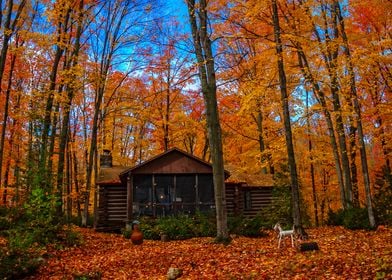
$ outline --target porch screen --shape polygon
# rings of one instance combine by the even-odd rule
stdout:
[[[137,215],[153,215],[152,202],[152,175],[135,175],[133,179],[133,183],[134,197],[133,196],[134,204],[133,202],[134,207],[133,212]]]
[[[154,186],[155,184],[154,193],[154,198],[156,205],[156,211],[155,216],[164,216],[172,214],[172,205],[174,190],[174,180],[173,175],[154,175]]]
[[[214,205],[214,190],[213,179],[212,175],[208,174],[199,174],[198,177],[198,194],[200,205],[200,210],[205,211],[212,209]]]
[[[182,212],[190,213],[194,213],[196,208],[196,194],[195,183],[196,185],[195,175],[176,175],[176,193],[174,202],[177,211]]]

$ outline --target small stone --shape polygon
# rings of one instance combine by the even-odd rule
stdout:
[[[173,267],[170,267],[168,270],[167,275],[167,279],[169,280],[173,280],[178,278],[182,276],[182,272],[183,273],[181,269]]]

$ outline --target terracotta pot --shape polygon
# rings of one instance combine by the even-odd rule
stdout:
[[[133,244],[138,245],[142,244],[143,242],[143,233],[140,231],[139,226],[138,224],[133,224],[133,228],[132,233],[130,238]]]

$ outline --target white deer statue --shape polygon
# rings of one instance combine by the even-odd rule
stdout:
[[[291,242],[293,248],[294,247],[294,243],[295,233],[294,226],[292,230],[283,230],[280,224],[278,222],[274,227],[273,229],[277,232],[278,236],[278,248],[280,248],[281,240],[286,237],[290,237],[291,238]]]

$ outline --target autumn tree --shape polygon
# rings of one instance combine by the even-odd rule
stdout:
[[[9,47],[11,41],[16,35],[21,26],[20,21],[23,21],[22,14],[25,8],[26,2],[25,0],[15,2],[11,0],[7,0],[3,8],[3,4],[4,3],[0,2],[0,6],[2,10],[2,13],[0,17],[0,24],[2,32],[2,36],[1,40],[2,44],[0,56],[0,94],[3,95],[3,87],[2,85]],[[14,70],[16,56],[12,55],[9,75],[7,88],[5,91],[5,98],[3,116],[0,139],[0,188],[2,187],[3,179],[3,164],[4,152],[5,138],[7,126],[8,119],[10,98],[12,78],[12,74]],[[5,18],[3,22],[3,14]]]
[[[194,49],[198,65],[199,77],[201,85],[201,89],[205,103],[208,134],[213,170],[214,187],[217,224],[217,240],[226,240],[228,237],[227,219],[224,176],[223,152],[222,147],[221,128],[220,126],[216,92],[217,88],[215,74],[215,67],[214,58],[212,50],[212,43],[209,32],[208,19],[209,19],[207,1],[201,0],[196,4],[195,0],[187,0],[189,19],[192,35]]]
[[[171,18],[167,20],[162,22],[157,20],[156,22],[157,30],[151,41],[151,48],[152,52],[149,56],[149,66],[143,71],[149,76],[151,93],[153,100],[151,106],[155,113],[156,118],[153,122],[157,132],[156,136],[157,140],[161,138],[159,145],[165,151],[174,146],[178,146],[181,137],[178,132],[174,136],[174,132],[178,130],[175,119],[180,117],[181,105],[184,101],[184,95],[185,89],[192,81],[192,75],[195,70],[194,67],[189,67],[189,53],[177,49],[178,47],[185,40],[179,30],[179,24]]]
[[[90,38],[90,44],[93,49],[94,73],[92,73],[92,83],[91,87],[94,92],[93,103],[93,116],[92,120],[86,171],[86,187],[83,216],[83,225],[86,225],[89,212],[90,192],[93,180],[94,168],[98,168],[93,162],[97,162],[98,134],[99,128],[105,117],[105,108],[111,101],[117,90],[126,77],[136,69],[138,60],[136,56],[132,57],[132,48],[136,49],[136,45],[146,33],[146,28],[145,24],[149,21],[149,13],[151,10],[151,3],[148,1],[140,1],[136,2],[129,0],[122,1],[105,1],[97,10],[97,18],[105,19],[102,22],[96,21],[88,31],[95,35]],[[127,65],[127,69],[118,85],[113,87],[114,91],[107,93],[106,91],[108,79],[115,69],[121,62]],[[103,135],[103,145],[105,142],[105,135]],[[131,53],[126,54],[125,48]],[[106,94],[108,100],[103,100]]]
[[[290,115],[288,99],[286,76],[283,58],[283,49],[281,37],[281,32],[277,2],[276,0],[272,0],[272,11],[274,30],[274,37],[276,45],[277,62],[279,74],[279,80],[283,113],[283,118],[287,149],[288,158],[288,162],[290,173],[291,190],[293,207],[293,217],[294,225],[298,228],[299,234],[304,235],[305,233],[302,226],[300,205],[299,184],[294,149],[292,132],[291,127]]]
[[[61,213],[62,192],[63,186],[66,152],[66,147],[69,141],[71,107],[73,102],[73,99],[79,85],[76,81],[80,78],[78,74],[80,71],[78,66],[79,54],[81,43],[80,44],[84,22],[84,13],[86,13],[83,0],[75,1],[75,6],[73,9],[75,12],[75,17],[76,27],[72,26],[76,31],[74,42],[70,44],[70,49],[68,50],[67,59],[64,71],[69,75],[65,75],[64,81],[66,88],[65,90],[67,94],[66,100],[63,103],[63,115],[60,135],[59,152],[59,156],[57,170],[57,179],[56,190],[59,202],[58,211]],[[67,185],[67,199],[68,217],[72,211],[70,208],[70,203],[69,198],[70,194],[69,187],[69,182]]]

